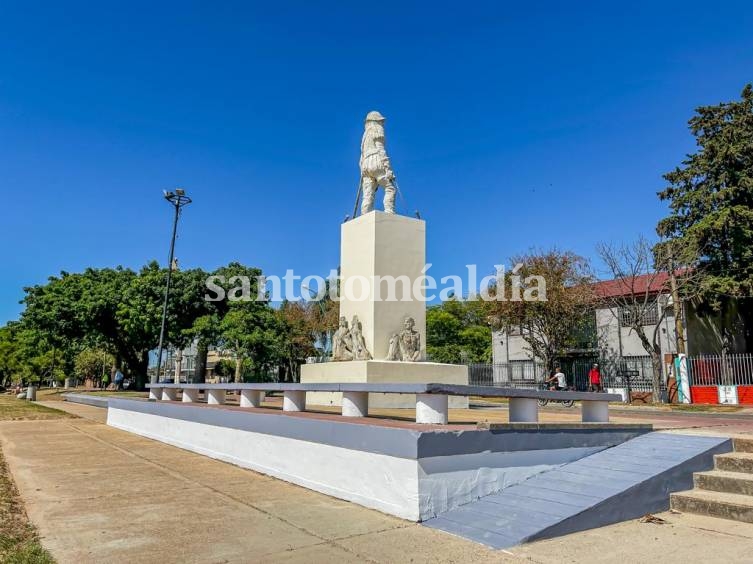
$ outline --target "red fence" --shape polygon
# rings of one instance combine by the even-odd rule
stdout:
[[[705,355],[688,357],[688,365],[690,381],[692,386],[726,385],[743,386],[753,386],[753,354],[736,354],[734,355]]]
[[[688,357],[688,373],[692,403],[707,404],[730,404],[753,405],[753,355],[744,354],[724,355],[704,355],[692,357]]]

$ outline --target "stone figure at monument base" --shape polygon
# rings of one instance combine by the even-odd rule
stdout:
[[[363,334],[361,322],[359,321],[358,316],[353,315],[350,332],[350,337],[353,349],[353,360],[371,360],[372,356],[367,348]]]
[[[421,360],[421,346],[420,333],[415,330],[415,320],[411,317],[407,317],[404,322],[404,327],[402,331],[391,336],[390,339],[387,360],[414,362]]]
[[[362,139],[361,146],[360,169],[361,173],[360,188],[363,197],[361,209],[361,215],[373,211],[376,193],[378,186],[382,186],[385,192],[384,199],[384,213],[395,214],[395,201],[396,195],[395,176],[392,170],[390,161],[386,151],[386,141],[384,125],[385,119],[378,111],[371,111],[366,115],[364,133]]]
[[[335,361],[345,361],[352,360],[354,358],[350,332],[346,317],[341,316],[339,320],[339,326],[337,330],[333,335],[332,340],[332,359]]]
[[[353,315],[352,322],[349,329],[346,316],[341,316],[339,320],[339,326],[332,338],[332,345],[333,349],[332,356],[332,361],[371,360],[372,356],[368,350],[362,331],[362,325],[357,316]]]

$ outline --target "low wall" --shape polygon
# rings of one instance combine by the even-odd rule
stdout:
[[[551,469],[618,444],[649,431],[650,425],[575,424],[571,426],[521,425],[498,426],[492,429],[479,429],[469,426],[431,426],[402,422],[362,419],[350,421],[337,415],[306,413],[287,413],[269,410],[110,398],[107,424],[115,427],[260,472],[330,495],[414,521],[420,521]]]
[[[63,399],[68,402],[84,404],[107,409],[110,398],[105,396],[98,396],[87,394],[67,393],[62,395]]]

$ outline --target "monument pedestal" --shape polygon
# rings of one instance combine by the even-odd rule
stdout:
[[[341,260],[340,315],[350,322],[355,314],[361,322],[366,346],[374,359],[387,359],[390,337],[401,330],[407,316],[412,318],[421,341],[421,358],[425,358],[426,334],[426,301],[422,299],[425,294],[423,287],[414,289],[414,282],[421,277],[426,264],[425,251],[425,222],[420,219],[374,211],[341,224]]]
[[[468,366],[425,362],[408,362],[377,360],[306,364],[301,366],[301,383],[402,383],[406,384],[425,383],[468,384]],[[415,396],[407,394],[379,394],[371,393],[369,397],[369,407],[378,408],[415,408]],[[307,392],[306,405],[338,406],[342,404],[342,393],[316,392]],[[468,408],[468,397],[451,396],[449,400],[449,408]]]
[[[341,224],[341,259],[340,316],[350,323],[357,316],[365,346],[374,360],[342,360],[301,366],[301,383],[425,383],[468,384],[468,370],[466,366],[402,360],[389,360],[390,338],[406,330],[406,319],[413,319],[412,330],[418,337],[419,350],[412,350],[420,360],[426,358],[426,311],[425,288],[422,277],[426,266],[425,245],[425,222],[419,219],[377,211],[373,211]],[[369,394],[369,407],[415,408],[415,396],[400,394]],[[307,405],[342,405],[342,393],[307,392]],[[465,408],[469,405],[466,397],[451,397],[450,408]],[[347,405],[349,411],[358,412]]]

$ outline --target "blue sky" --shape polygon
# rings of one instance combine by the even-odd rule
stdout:
[[[373,108],[387,116],[389,150],[409,211],[418,209],[427,221],[428,257],[435,277],[464,272],[464,264],[478,264],[480,273],[530,248],[560,247],[593,257],[596,242],[631,240],[641,233],[650,235],[665,209],[654,194],[664,186],[660,175],[673,168],[694,145],[685,125],[696,106],[736,98],[753,76],[753,3],[672,2],[514,3],[505,2],[359,3],[285,2],[5,3],[0,14],[0,194],[3,241],[0,252],[0,323],[18,316],[23,286],[39,283],[60,271],[121,264],[135,268],[154,258],[165,263],[172,211],[160,196],[163,189],[182,185],[195,200],[183,215],[176,252],[182,266],[212,268],[236,259],[278,275],[291,268],[302,274],[325,274],[338,263],[340,221],[351,211],[358,180],[357,162],[363,115]]]

